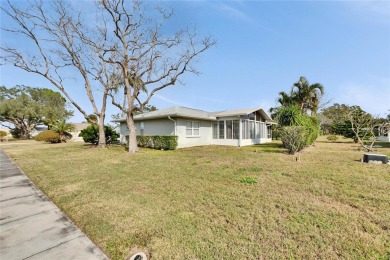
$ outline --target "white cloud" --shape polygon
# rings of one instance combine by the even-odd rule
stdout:
[[[183,103],[178,102],[174,100],[168,98],[162,95],[158,94],[154,94],[154,97],[163,101],[167,103],[172,104],[178,106],[184,106]]]
[[[237,18],[248,23],[249,23],[253,24],[253,20],[246,14],[240,10],[224,3],[220,2],[216,2],[215,5],[217,9],[226,14],[234,18]]]

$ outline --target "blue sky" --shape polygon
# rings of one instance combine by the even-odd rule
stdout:
[[[213,35],[219,43],[200,57],[195,67],[202,73],[198,76],[186,74],[183,79],[186,85],[176,85],[163,90],[152,99],[151,103],[161,109],[171,106],[178,105],[212,111],[260,106],[267,110],[274,105],[279,91],[289,91],[292,84],[298,80],[300,76],[304,76],[312,83],[320,83],[324,85],[327,99],[334,103],[342,103],[361,106],[365,110],[375,115],[383,116],[390,111],[390,1],[165,1],[161,3],[174,9],[175,15],[170,21],[167,29],[172,30],[195,24],[199,33]],[[19,84],[29,85],[35,87],[52,87],[46,80],[7,65],[0,67],[1,75],[0,84],[9,87]],[[71,85],[71,94],[81,103],[86,110],[92,112],[88,102],[79,89],[84,84],[76,79]],[[14,41],[2,32],[1,44],[8,42],[19,46],[20,41]],[[92,5],[91,1],[72,2],[76,8],[85,8]],[[82,117],[75,109],[75,116],[71,121],[83,121]],[[9,24],[5,16],[1,16],[2,26]],[[109,107],[108,114],[120,112],[115,108]]]

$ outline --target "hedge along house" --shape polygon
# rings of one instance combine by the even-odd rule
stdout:
[[[200,110],[176,106],[134,116],[137,135],[174,135],[178,136],[178,148],[208,145],[218,145],[241,146],[264,143],[272,141],[272,134],[271,125],[274,124],[271,120],[270,116],[261,108],[254,108],[216,112],[208,112]],[[114,121],[120,122],[120,141],[126,144],[126,138],[129,134],[125,118]]]

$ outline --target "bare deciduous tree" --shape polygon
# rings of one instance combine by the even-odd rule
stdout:
[[[96,3],[100,14],[94,27],[89,26],[90,22],[82,20],[82,14],[74,12],[67,2],[60,0],[53,2],[33,2],[25,9],[21,10],[8,1],[8,5],[0,8],[17,24],[16,29],[8,28],[3,29],[12,34],[25,37],[35,44],[38,55],[31,55],[10,47],[1,47],[5,55],[1,58],[17,67],[29,72],[36,73],[47,79],[64,94],[69,101],[88,119],[88,115],[83,109],[69,94],[69,88],[65,84],[62,72],[66,68],[72,67],[83,79],[86,94],[92,106],[94,113],[99,119],[100,132],[99,143],[104,146],[105,140],[103,127],[106,107],[107,97],[111,96],[113,104],[126,114],[127,124],[130,131],[129,140],[129,152],[133,153],[138,150],[136,139],[136,130],[133,118],[134,111],[142,111],[156,92],[179,82],[181,76],[187,72],[198,74],[192,65],[198,56],[217,42],[210,37],[199,37],[195,31],[187,28],[171,34],[164,30],[164,26],[173,13],[160,7],[155,8],[150,12],[146,12],[145,5],[137,1],[113,0],[101,0]],[[99,83],[101,91],[101,106],[99,110],[92,88],[93,82]]]
[[[380,122],[379,117],[374,117],[370,114],[365,112],[360,109],[354,109],[352,106],[351,110],[346,113],[346,117],[348,121],[349,121],[351,125],[351,129],[355,135],[355,137],[362,148],[363,148],[369,152],[371,152],[375,143],[380,135],[384,134],[389,126],[389,122],[384,120]]]
[[[118,84],[111,75],[117,73],[113,67],[109,66],[100,59],[97,50],[83,40],[97,41],[96,33],[82,18],[81,13],[74,11],[68,1],[33,1],[22,7],[8,1],[1,9],[14,23],[13,27],[1,28],[19,40],[28,42],[29,46],[36,48],[30,52],[12,47],[6,46],[1,47],[2,52],[1,59],[7,63],[26,71],[42,76],[63,93],[68,99],[88,121],[90,117],[83,107],[69,94],[72,87],[66,81],[68,73],[77,73],[84,83],[84,91],[93,109],[93,113],[98,117],[99,131],[99,146],[106,146],[106,140],[104,130],[104,121],[108,95],[110,88]],[[99,92],[93,92],[93,88],[97,85]],[[99,108],[97,104],[98,100],[101,104]]]
[[[100,60],[120,70],[116,77],[121,79],[122,84],[118,84],[116,89],[109,92],[112,99],[112,104],[119,108],[126,115],[127,123],[130,132],[129,137],[129,154],[138,151],[136,140],[136,129],[133,118],[134,112],[143,110],[156,92],[179,82],[181,76],[185,73],[198,73],[192,65],[197,57],[217,42],[209,36],[200,38],[197,34],[196,30],[184,29],[172,34],[164,33],[164,23],[172,16],[172,12],[168,12],[159,6],[148,13],[145,9],[145,5],[137,1],[133,1],[129,4],[123,0],[100,0],[99,5],[102,10],[101,22],[98,30],[100,42],[89,42],[94,48],[100,50]]]

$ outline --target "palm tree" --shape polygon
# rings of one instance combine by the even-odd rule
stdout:
[[[300,108],[302,112],[307,113],[308,109],[311,111],[311,115],[315,115],[317,112],[319,104],[319,100],[324,93],[324,88],[322,84],[316,83],[309,85],[309,83],[305,77],[301,76],[298,82],[294,83],[291,93],[291,97],[297,104]]]
[[[73,131],[76,129],[74,124],[68,123],[63,119],[55,125],[53,126],[52,130],[58,133],[60,137],[61,142],[66,142],[67,139],[71,139],[72,138],[72,134],[69,133]]]
[[[289,106],[293,104],[294,102],[293,98],[288,94],[286,92],[282,91],[283,92],[279,92],[279,97],[275,100],[282,106],[276,107],[271,107],[269,110],[269,111],[271,114],[271,118],[275,119],[277,115],[280,108],[285,106]]]
[[[279,96],[277,100],[277,102],[281,104],[281,106],[288,106],[294,103],[293,97],[287,94],[286,92],[282,91],[283,92],[279,92]]]

